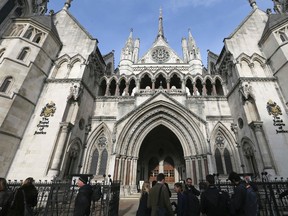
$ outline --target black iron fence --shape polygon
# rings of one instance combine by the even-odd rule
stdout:
[[[288,179],[282,179],[284,178],[278,179],[276,178],[272,181],[264,178],[260,181],[254,181],[250,184],[254,184],[257,189],[258,200],[259,204],[259,216],[283,216],[287,215],[288,216]],[[225,181],[221,181],[216,181],[217,185],[220,189],[228,192],[231,196],[233,193],[234,186],[230,184],[229,180]],[[286,193],[287,192],[287,196],[282,196]]]
[[[74,181],[70,182],[54,181],[49,182],[47,181],[39,181],[34,184],[38,191],[38,201],[37,205],[34,209],[35,216],[68,216],[73,215],[75,199],[79,189]],[[102,183],[100,184],[102,193],[101,198],[97,201],[91,204],[91,216],[117,216],[118,214],[120,194],[120,182],[113,182],[108,184]],[[21,186],[22,182],[12,181],[8,181],[8,186],[10,190],[14,191]]]

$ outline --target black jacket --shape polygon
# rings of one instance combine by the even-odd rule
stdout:
[[[234,193],[231,198],[231,215],[236,216],[245,216],[245,208],[246,190],[245,184],[246,183],[242,182],[241,183],[237,185],[234,189]]]
[[[81,187],[80,188],[75,200],[75,203],[74,216],[89,216],[90,214],[91,199],[92,193],[92,186],[88,184],[85,185]]]
[[[29,207],[33,207],[37,205],[37,200],[38,192],[34,185],[24,185],[15,191],[14,196],[9,213],[8,215],[15,216],[23,216],[24,214],[24,195],[25,193],[26,202]]]
[[[229,214],[229,194],[223,191],[221,191],[213,185],[210,185],[201,195],[201,212],[207,215],[208,216],[228,216]]]
[[[150,216],[151,214],[151,209],[150,209],[147,207],[148,197],[149,196],[147,192],[144,192],[141,196],[137,212],[136,216]]]
[[[12,192],[8,190],[3,190],[5,191],[0,191],[0,216],[6,216],[10,207],[13,197],[13,193]]]

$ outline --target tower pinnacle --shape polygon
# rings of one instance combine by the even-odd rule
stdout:
[[[160,10],[158,25],[158,33],[157,38],[161,37],[161,38],[165,39],[164,35],[163,24],[162,9],[161,7]]]
[[[72,0],[66,0],[66,1],[63,8],[64,10],[68,10],[70,8]]]

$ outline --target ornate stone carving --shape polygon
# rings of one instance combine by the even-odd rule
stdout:
[[[107,138],[103,135],[101,135],[98,139],[98,146],[101,148],[105,148],[107,144]]]
[[[253,99],[254,97],[252,87],[250,83],[251,82],[241,82],[239,89],[239,90],[242,94],[246,101],[249,97],[250,95]]]
[[[74,101],[77,101],[82,92],[83,88],[80,83],[73,83],[71,87],[70,88],[70,92],[67,98],[68,100],[72,98],[73,98]]]

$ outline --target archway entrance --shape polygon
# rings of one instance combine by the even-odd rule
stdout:
[[[162,125],[159,125],[149,132],[143,141],[140,149],[138,162],[137,173],[137,181],[143,180],[144,181],[151,181],[156,180],[157,175],[160,173],[164,173],[166,182],[171,185],[175,182],[185,178],[185,164],[183,150],[181,144],[179,140],[173,132],[168,128]]]

